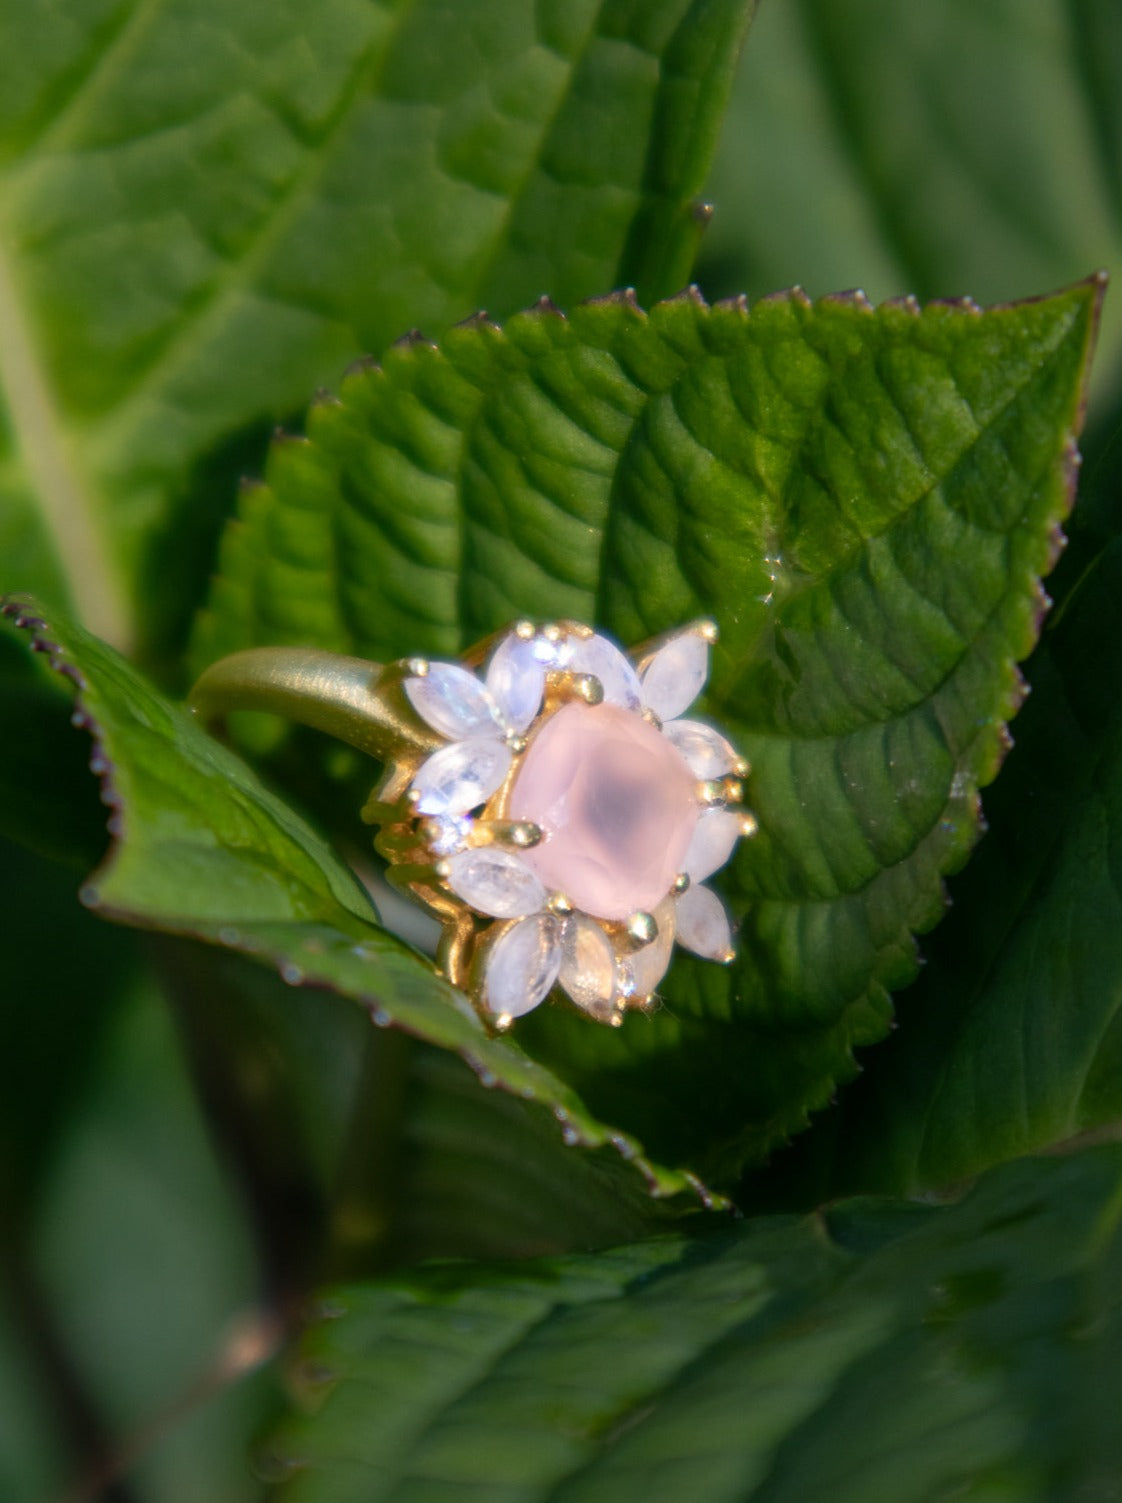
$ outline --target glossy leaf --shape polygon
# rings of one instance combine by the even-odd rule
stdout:
[[[764,1218],[704,1239],[658,1239],[596,1255],[517,1265],[449,1265],[329,1291],[294,1369],[305,1408],[266,1448],[264,1463],[286,1503],[388,1503],[420,1497],[438,1503],[474,1493],[494,1500],[653,1503],[697,1496],[715,1503],[830,1497],[848,1503],[886,1497],[902,1503],[967,1492],[1015,1502],[1110,1495],[1122,1458],[1115,1403],[1119,1377],[1122,1150],[1115,1146],[1066,1160],[1017,1163],[993,1174],[960,1204],[939,1208],[875,1201],[848,1202],[806,1219]]]
[[[776,1165],[765,1191],[810,1201],[855,1189],[916,1192],[961,1180],[1005,1159],[1122,1120],[1122,955],[1117,940],[1122,914],[1122,880],[1115,854],[1122,825],[1122,718],[1116,686],[1122,681],[1122,540],[1115,536],[1089,565],[1084,557],[1066,560],[1060,604],[1032,661],[1034,692],[1017,724],[1017,745],[986,804],[989,831],[969,869],[954,883],[955,911],[928,944],[925,973],[900,1002],[900,1032],[869,1062],[866,1076],[846,1093],[835,1120],[823,1119],[796,1153]]]
[[[263,433],[364,349],[378,350],[414,323],[436,334],[484,302],[503,315],[545,290],[570,301],[631,280],[654,297],[684,282],[701,225],[691,206],[706,170],[752,0],[547,0],[486,0],[466,6],[442,0],[326,0],[319,5],[183,0],[139,10],[104,0],[52,12],[6,0],[0,6],[0,433],[0,542],[7,587],[70,594],[90,627],[116,638],[167,636],[208,562],[218,515],[240,467],[255,467]],[[162,575],[158,592],[145,585],[149,569]]]
[[[566,319],[547,306],[512,319],[503,331],[482,320],[453,331],[441,347],[415,343],[391,351],[382,368],[358,370],[311,414],[308,439],[283,440],[224,542],[223,571],[197,635],[197,664],[255,642],[298,641],[385,659],[420,651],[444,657],[520,615],[596,620],[628,643],[707,614],[721,626],[707,707],[754,763],[748,796],[762,827],[722,884],[738,918],[740,958],[731,972],[680,961],[665,987],[665,1008],[610,1035],[559,1009],[541,1009],[519,1025],[519,1040],[612,1120],[622,1120],[647,1143],[721,1178],[768,1153],[854,1070],[852,1048],[883,1037],[892,1015],[887,994],[915,974],[912,932],[931,927],[941,914],[941,875],[962,864],[976,833],[976,790],[996,773],[1021,690],[1013,664],[1030,650],[1042,605],[1036,577],[1050,566],[1070,494],[1073,449],[1098,290],[1090,282],[1042,301],[980,312],[971,305],[869,307],[863,300],[782,298],[709,308],[687,295],[644,314],[624,298],[583,306]]]
[[[689,1176],[648,1165],[632,1138],[593,1119],[573,1091],[507,1039],[490,1038],[465,998],[437,976],[430,963],[380,927],[372,905],[354,876],[303,819],[267,789],[243,762],[202,730],[188,714],[162,698],[112,649],[62,618],[36,616],[30,608],[9,602],[3,613],[23,626],[77,693],[77,719],[94,740],[90,767],[102,779],[113,841],[109,854],[81,891],[85,905],[105,917],[215,943],[275,967],[285,981],[341,993],[364,1005],[376,1026],[396,1025],[421,1039],[459,1053],[485,1081],[551,1110],[566,1141],[593,1147],[610,1145],[642,1171],[653,1191],[668,1195],[692,1186]]]

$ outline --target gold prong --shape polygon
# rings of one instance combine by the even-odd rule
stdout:
[[[723,795],[723,801],[728,804],[738,804],[742,802],[744,797],[744,790],[743,783],[737,778],[733,776],[727,776],[722,779]]]
[[[496,1032],[502,1033],[508,1031],[511,1027],[514,1020],[512,1015],[503,1013],[495,1017],[493,1022],[493,1026]]]
[[[514,627],[514,634],[522,640],[531,640],[535,634],[536,629],[533,622],[527,619],[522,619],[517,622]]]
[[[613,1028],[618,1028],[622,1026],[624,1021],[624,1016],[622,1012],[618,1011],[614,1011],[611,1015],[608,1021]]]
[[[690,885],[690,878],[687,872],[680,872],[675,878],[671,890],[675,896],[680,896],[687,891]]]
[[[733,773],[740,778],[746,778],[749,774],[751,770],[751,765],[747,758],[741,757],[737,757],[733,765]]]
[[[451,865],[447,859],[443,858],[433,864],[432,869],[437,878],[443,882],[447,881],[451,874]]]
[[[561,640],[564,634],[560,626],[554,623],[549,623],[542,628],[542,635],[550,642],[556,644]]]
[[[528,743],[526,738],[519,734],[511,732],[506,736],[506,744],[514,755],[521,755],[526,749]]]
[[[559,917],[566,917],[572,914],[574,910],[574,906],[571,900],[564,893],[556,892],[549,896],[546,905],[548,911]]]
[[[643,706],[640,711],[641,718],[643,719],[655,729],[661,732],[662,726],[662,722],[660,718],[654,710],[648,706]]]
[[[568,670],[552,670],[546,676],[547,696],[555,702],[579,701],[591,707],[602,703],[604,696],[603,685],[597,677],[591,674],[573,672]]]
[[[722,781],[713,779],[698,782],[695,786],[695,796],[698,802],[705,806],[718,805],[724,801],[724,789]]]
[[[540,844],[543,838],[543,832],[540,826],[528,820],[476,820],[473,831],[473,844],[482,845],[495,844],[516,849],[530,849]]]
[[[691,629],[711,645],[715,644],[719,639],[719,629],[715,621],[709,618],[705,618],[694,623]]]
[[[626,921],[625,928],[627,935],[637,948],[652,943],[658,936],[658,925],[652,914],[645,911],[637,911],[629,916]]]
[[[759,829],[758,820],[750,813],[746,813],[741,816],[740,827],[741,837],[751,837],[757,834]]]
[[[731,964],[736,958],[736,950],[731,948],[722,953],[718,958],[719,963],[726,965]]]
[[[428,660],[420,657],[413,657],[402,661],[402,668],[410,675],[422,678],[428,676],[430,669],[430,664]]]

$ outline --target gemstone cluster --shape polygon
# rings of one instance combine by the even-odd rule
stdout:
[[[402,691],[412,711],[443,743],[412,769],[395,805],[372,803],[367,816],[384,824],[378,845],[391,861],[390,877],[425,902],[443,921],[442,965],[500,1031],[542,1003],[557,986],[585,1015],[618,1027],[629,1009],[651,1009],[676,943],[705,958],[725,962],[733,958],[731,927],[722,901],[704,882],[728,861],[738,840],[756,828],[741,802],[748,765],[717,730],[685,715],[707,681],[713,623],[697,622],[627,656],[608,638],[572,621],[540,627],[523,621],[462,664],[411,660],[402,665]]]

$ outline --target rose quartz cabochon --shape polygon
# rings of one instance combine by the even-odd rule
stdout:
[[[651,910],[666,896],[682,866],[699,815],[694,779],[679,753],[659,732],[637,714],[611,704],[589,706],[573,703],[562,707],[547,721],[528,748],[510,796],[509,816],[536,822],[546,834],[542,843],[522,856],[550,890],[564,893],[578,909],[602,919],[622,919],[639,910]]]

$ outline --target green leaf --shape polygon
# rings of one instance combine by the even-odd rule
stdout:
[[[431,964],[379,926],[373,907],[357,880],[308,824],[265,786],[241,760],[204,732],[189,715],[157,694],[117,652],[52,612],[49,622],[29,605],[8,601],[0,612],[34,634],[32,639],[77,693],[76,719],[95,739],[91,767],[103,779],[103,796],[111,806],[112,850],[81,891],[85,906],[108,918],[208,941],[275,967],[286,982],[340,993],[363,1004],[377,1027],[396,1025],[422,1040],[459,1053],[484,1081],[551,1110],[567,1143],[613,1148],[642,1172],[652,1192],[667,1195],[698,1187],[692,1176],[649,1164],[629,1135],[594,1119],[571,1089],[509,1040],[489,1037],[466,999],[434,973]]]
[[[546,289],[569,301],[633,279],[652,297],[684,281],[700,226],[690,206],[704,176],[753,0],[476,0],[326,0],[319,5],[183,0],[139,9],[93,0],[57,18],[17,0],[2,0],[0,81],[0,534],[9,588],[34,588],[57,600],[61,575],[90,627],[119,640],[163,628],[207,565],[216,520],[213,487],[245,448],[363,349],[377,350],[415,322],[436,333],[486,303],[503,315]],[[158,562],[162,586],[152,591],[145,576]]]
[[[854,1070],[852,1048],[881,1038],[890,1024],[889,992],[915,974],[912,932],[933,926],[942,911],[940,876],[963,862],[976,833],[976,790],[996,773],[1021,689],[1013,664],[1032,647],[1040,608],[1037,578],[1050,564],[1070,494],[1072,451],[1098,294],[1095,282],[1044,300],[980,312],[971,305],[870,307],[861,300],[784,298],[709,308],[687,295],[644,313],[623,298],[582,306],[567,319],[541,306],[500,328],[479,321],[451,332],[440,348],[414,341],[390,351],[382,368],[359,370],[310,413],[308,436],[275,446],[264,485],[250,490],[223,546],[223,570],[197,634],[197,665],[253,643],[302,642],[385,660],[418,652],[447,656],[518,616],[596,620],[630,643],[704,613],[722,627],[707,707],[755,764],[748,795],[762,827],[724,883],[740,922],[740,959],[730,975],[700,963],[678,963],[662,1011],[610,1035],[559,1009],[542,1009],[519,1025],[519,1040],[612,1121],[622,1121],[655,1151],[722,1179],[778,1144]]]
[[[900,1002],[901,1028],[845,1097],[835,1121],[817,1124],[809,1141],[787,1161],[776,1161],[771,1188],[809,1200],[860,1189],[911,1193],[964,1179],[1004,1159],[1122,1120],[1122,962],[1116,937],[1122,918],[1122,878],[1115,854],[1122,825],[1122,713],[1116,689],[1122,678],[1122,538],[1116,535],[1089,566],[1080,559],[1074,579],[1064,563],[1067,589],[1032,661],[1034,691],[1017,725],[1017,746],[986,804],[989,832],[972,864],[954,885],[955,910],[928,946],[924,975]]]
[[[900,7],[891,0],[795,0],[765,9],[737,79],[709,186],[717,210],[696,276],[708,293],[763,292],[797,283],[815,291],[861,285],[874,300],[909,293],[925,298],[956,293],[987,301],[1067,284],[1095,267],[1122,268],[1122,53],[1117,6],[1110,0],[1007,0]],[[1122,304],[1106,305],[1098,385],[1116,392],[1122,372]]]
[[[300,1349],[295,1375],[309,1414],[293,1418],[269,1446],[265,1461],[287,1503],[379,1503],[423,1497],[433,1503],[474,1493],[494,1500],[710,1500],[921,1500],[964,1493],[1011,1502],[1110,1495],[1122,1462],[1116,1407],[1121,1332],[1117,1288],[1122,1266],[1122,1150],[1116,1145],[1065,1160],[1022,1162],[997,1171],[959,1204],[944,1209],[877,1201],[848,1202],[806,1219],[762,1218],[706,1239],[659,1239],[597,1255],[518,1265],[436,1267],[331,1291]]]

